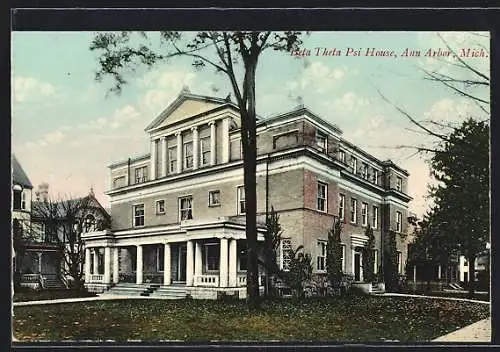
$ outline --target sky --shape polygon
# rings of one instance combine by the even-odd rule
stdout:
[[[445,73],[454,77],[467,78],[471,74],[458,68],[451,57],[428,57],[428,49],[446,51],[446,43],[459,52],[464,49],[489,51],[489,34],[485,32],[313,32],[303,36],[300,53],[265,51],[260,59],[256,77],[257,113],[263,117],[288,111],[302,103],[324,119],[338,125],[343,132],[343,137],[382,160],[390,159],[409,172],[408,192],[413,198],[409,209],[420,217],[428,207],[427,185],[433,182],[428,167],[429,154],[415,154],[415,149],[400,146],[433,146],[436,141],[418,130],[394,105],[402,109],[419,121],[432,121],[456,124],[471,116],[482,119],[489,118],[478,106],[440,83],[424,79],[424,70]],[[107,166],[112,163],[149,152],[150,145],[144,128],[177,97],[185,85],[192,93],[223,97],[232,91],[228,79],[208,68],[201,70],[194,69],[190,58],[177,58],[148,70],[140,69],[127,77],[127,84],[120,95],[106,94],[111,86],[111,81],[95,82],[95,73],[98,68],[98,54],[88,49],[95,32],[13,32],[11,37],[12,59],[12,149],[34,185],[47,181],[51,197],[86,195],[92,187],[99,201],[108,208],[109,172]],[[489,57],[462,57],[468,64],[489,76]],[[473,93],[486,98],[490,95],[488,88]],[[375,56],[370,53],[393,51],[392,56]],[[404,56],[410,52],[420,51],[420,56]],[[337,52],[341,55],[322,55],[328,53]]]

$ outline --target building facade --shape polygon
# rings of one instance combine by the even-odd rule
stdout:
[[[95,276],[87,265],[87,287],[92,290],[104,290],[124,280],[144,285],[153,281],[164,285],[185,285],[187,293],[196,298],[215,298],[218,292],[237,293],[244,298],[246,291],[245,220],[245,195],[243,185],[243,167],[238,107],[229,100],[191,94],[186,90],[145,129],[152,146],[149,154],[115,163],[109,166],[112,230],[83,234],[89,264],[92,251],[103,250],[105,259],[104,276]],[[379,271],[383,258],[383,239],[391,231],[401,234],[406,232],[408,212],[408,173],[390,161],[381,161],[342,138],[342,131],[335,125],[327,122],[302,105],[292,111],[257,121],[257,203],[258,223],[265,224],[266,211],[273,207],[279,215],[283,233],[279,261],[281,269],[288,269],[290,249],[301,245],[314,257],[314,273],[326,273],[326,247],[328,232],[332,227],[334,217],[339,216],[345,224],[342,233],[343,270],[359,282],[363,282],[362,247],[368,242],[364,232],[369,224],[375,231],[375,270]],[[400,272],[404,272],[403,246],[399,242]],[[264,225],[258,227],[258,240],[263,241]]]

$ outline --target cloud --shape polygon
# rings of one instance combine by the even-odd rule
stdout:
[[[366,107],[370,105],[370,100],[366,98],[360,96],[353,92],[347,92],[339,98],[334,99],[332,103],[330,103],[330,107],[334,109],[337,112],[351,112],[358,111],[362,108]]]
[[[18,103],[22,103],[32,101],[39,101],[39,100],[55,96],[57,91],[56,87],[49,83],[43,82],[35,78],[31,77],[26,77],[20,76],[14,78],[13,87],[14,85],[13,94],[13,101]]]
[[[286,82],[285,86],[287,90],[291,92],[304,91],[306,90],[318,93],[322,93],[334,86],[345,77],[346,72],[346,68],[330,67],[319,61],[314,61],[308,65],[302,72],[298,79]]]
[[[45,134],[40,140],[33,142],[29,141],[25,143],[25,147],[29,149],[33,149],[42,147],[50,145],[57,145],[67,139],[67,135],[59,129],[58,130]]]
[[[478,106],[469,99],[464,98],[455,100],[447,98],[444,98],[434,103],[428,111],[424,113],[424,121],[430,120],[447,124],[455,125],[463,121],[470,116],[475,117],[484,115],[484,112],[481,111]]]

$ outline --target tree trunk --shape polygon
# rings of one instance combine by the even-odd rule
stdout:
[[[470,299],[474,298],[475,288],[475,256],[472,255],[467,258],[469,262],[469,291],[468,295]]]
[[[248,305],[251,310],[257,310],[260,306],[258,276],[258,268],[257,225],[256,221],[257,211],[256,182],[256,127],[255,92],[255,72],[257,64],[257,57],[251,58],[245,63],[246,69],[244,85],[244,90],[247,95],[247,106],[241,110],[242,124],[241,132],[242,136],[244,167],[244,182],[246,206],[246,233],[248,254],[247,259],[247,295]]]

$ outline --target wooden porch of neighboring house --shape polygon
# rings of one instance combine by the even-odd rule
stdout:
[[[21,287],[27,287],[35,289],[68,289],[68,283],[65,277],[61,274],[62,253],[59,247],[54,245],[40,244],[35,244],[27,247],[24,254],[21,264],[20,273],[21,271]]]

